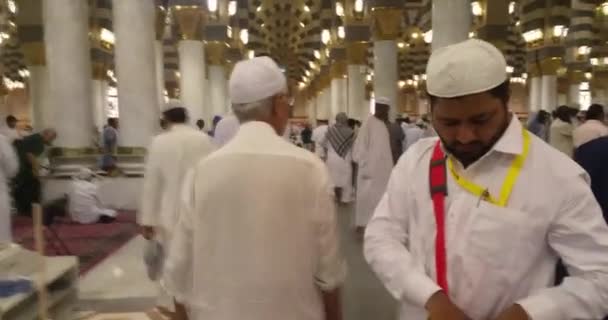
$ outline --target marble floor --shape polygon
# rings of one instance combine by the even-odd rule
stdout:
[[[142,253],[145,240],[140,237],[134,239],[92,270],[80,280],[80,288],[79,319],[88,320],[110,320],[145,319],[160,320],[164,318],[159,314],[150,311],[157,305],[169,302],[166,297],[159,297],[160,290],[156,284],[148,280],[142,260]],[[343,289],[344,320],[391,320],[396,319],[396,304],[369,268],[363,258],[361,242],[357,238],[350,227],[350,220],[355,211],[350,207],[343,207],[338,210],[343,250],[348,260],[349,268],[349,274]]]

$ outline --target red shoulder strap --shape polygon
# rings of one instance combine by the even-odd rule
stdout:
[[[437,281],[440,287],[448,294],[447,267],[446,240],[445,237],[445,199],[447,195],[447,175],[445,154],[441,148],[440,141],[438,141],[434,148],[429,169],[430,189],[430,193],[433,203],[436,225],[435,254]]]

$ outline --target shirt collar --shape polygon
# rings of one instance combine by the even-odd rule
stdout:
[[[505,131],[502,136],[495,144],[491,150],[496,151],[503,153],[509,154],[518,155],[523,153],[523,145],[522,126],[520,122],[514,114],[513,114],[509,125]]]
[[[278,136],[274,129],[267,123],[259,121],[250,121],[240,125],[238,133],[240,135],[257,135],[261,134],[266,135]]]

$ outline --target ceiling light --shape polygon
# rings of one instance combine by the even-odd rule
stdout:
[[[248,57],[249,59],[253,59],[255,56],[255,51],[253,50],[249,50],[248,53]]]
[[[402,80],[398,82],[399,87],[401,88],[405,87],[406,83],[406,82]]]
[[[309,77],[311,74],[309,70],[307,69],[304,71],[305,75]]]
[[[345,37],[345,30],[344,26],[339,26],[337,32],[338,36],[340,39],[344,39]]]
[[[16,13],[17,9],[17,8],[16,4],[14,0],[8,0],[7,3],[8,8],[11,13],[14,14]]]
[[[524,33],[523,34],[524,40],[529,43],[532,42],[543,39],[543,31],[540,29],[536,29],[528,31]]]
[[[307,85],[303,82],[299,82],[299,83],[298,85],[300,90],[304,89],[306,86]]]
[[[528,74],[526,73],[522,73],[521,76],[523,79],[527,79],[528,78]]]
[[[240,38],[243,44],[248,44],[249,40],[249,38],[248,29],[242,29],[240,32]]]
[[[341,2],[336,2],[335,8],[336,14],[337,16],[342,17],[344,16],[344,8]]]
[[[590,61],[591,65],[597,66],[598,64],[599,66],[599,59],[597,58],[591,58]]]
[[[324,44],[328,44],[331,39],[331,35],[329,30],[327,29],[323,29],[321,35],[321,40],[323,43]]]
[[[434,31],[430,30],[424,33],[424,39],[425,43],[432,43],[433,33],[433,32]]]
[[[514,71],[514,67],[512,66],[507,66],[506,68],[506,72],[509,73],[513,73]]]
[[[469,33],[469,38],[474,38],[476,36],[476,32],[472,31],[470,32]]]
[[[355,12],[357,12],[359,13],[363,11],[364,4],[363,0],[355,0],[354,7]]]
[[[603,64],[608,65],[608,57],[604,57],[606,58],[603,58]]]
[[[411,79],[408,79],[406,82],[406,83],[408,86],[412,86],[414,83],[415,82]]]
[[[588,55],[590,53],[591,49],[591,47],[587,46],[582,46],[578,47],[578,51],[577,49],[579,55]]]
[[[229,39],[231,39],[233,34],[232,33],[232,27],[228,26],[226,30],[226,34]]]
[[[368,82],[371,82],[372,80],[372,75],[370,74],[368,74],[366,78]]]
[[[556,37],[566,37],[568,32],[568,28],[567,28],[563,25],[557,25],[553,27],[553,36]]]
[[[263,28],[265,28],[265,23],[262,23],[261,26]]]
[[[309,9],[308,5],[304,5],[304,11],[306,12],[310,12],[310,7]]]
[[[309,62],[309,67],[312,69],[316,69],[316,64],[312,61]]]
[[[474,1],[471,3],[471,7],[472,13],[474,16],[480,16],[483,14],[483,10],[481,5],[479,1]]]
[[[403,42],[399,42],[398,44],[398,48],[402,49],[405,48],[405,43]]]
[[[411,36],[413,39],[417,39],[419,36],[420,35],[416,32],[413,32],[411,35]]]
[[[318,50],[314,50],[314,56],[316,59],[320,59],[321,58],[320,51]]]
[[[256,12],[261,12],[262,10],[262,6],[261,5],[257,7]]]
[[[515,7],[516,5],[514,1],[511,1],[509,4],[509,14],[513,14],[515,11]]]
[[[592,73],[590,72],[586,72],[585,74],[585,78],[589,80],[593,77]]]
[[[589,83],[587,82],[582,82],[579,86],[579,90],[584,91],[588,91],[589,89]]]
[[[218,0],[207,0],[207,7],[210,12],[216,12],[218,8]]]
[[[100,40],[102,41],[113,45],[115,42],[115,36],[113,32],[107,29],[103,28],[100,31]]]
[[[330,57],[330,52],[329,48],[326,48],[324,52],[326,57],[330,58],[328,57]]]
[[[518,19],[515,23],[515,26],[518,26],[516,27],[520,26],[521,23]]]
[[[230,1],[228,5],[228,10],[229,16],[234,16],[236,14],[237,10],[237,1]]]
[[[300,24],[301,28],[305,28],[307,26],[302,22],[298,23]]]
[[[601,10],[604,15],[608,15],[608,1],[603,3],[600,6],[600,8]]]
[[[181,73],[178,71],[176,71],[175,74],[176,77],[179,78],[181,77]]]

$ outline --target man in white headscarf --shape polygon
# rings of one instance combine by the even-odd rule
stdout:
[[[377,98],[376,103],[375,114],[371,116],[363,123],[356,140],[353,151],[353,159],[358,164],[357,191],[355,223],[358,231],[361,235],[383,194],[393,166],[393,156],[391,148],[389,129],[389,112],[391,101],[385,98]]]
[[[11,139],[0,134],[0,243],[5,242],[12,242],[11,223],[11,198],[9,192],[9,182],[17,173],[19,169],[19,163],[17,155],[11,143]]]
[[[94,182],[95,174],[89,168],[82,168],[78,174],[74,178],[68,198],[69,202],[68,209],[71,219],[75,222],[82,224],[109,223],[114,221],[117,213],[114,209],[104,208],[98,196],[98,185]]]
[[[429,60],[426,73],[433,125],[439,137],[424,139],[412,146],[395,167],[386,191],[366,231],[364,249],[366,259],[389,291],[399,301],[402,320],[454,320],[477,319],[506,320],[550,320],[601,319],[608,314],[608,229],[590,188],[587,174],[575,162],[528,131],[508,109],[510,91],[505,58],[492,44],[476,39],[466,41],[435,50]],[[560,257],[571,274],[558,286],[554,286],[556,265]]]
[[[230,142],[197,165],[185,186],[185,202],[174,244],[170,251],[167,270],[173,276],[172,289],[178,300],[189,306],[192,320],[225,319],[269,320],[274,319],[311,320],[336,320],[341,318],[339,288],[345,277],[345,263],[339,251],[335,209],[331,194],[331,182],[323,163],[311,153],[293,145],[282,138],[290,113],[287,83],[284,75],[274,61],[266,56],[238,62],[230,78],[229,85],[233,111],[241,123],[240,130]]]
[[[327,156],[326,163],[328,167],[330,175],[334,184],[336,199],[341,203],[349,203],[352,199],[353,186],[352,169],[352,148],[355,138],[355,133],[348,125],[348,116],[343,112],[336,115],[336,124],[329,128],[324,138],[321,143],[322,147],[327,151]]]

